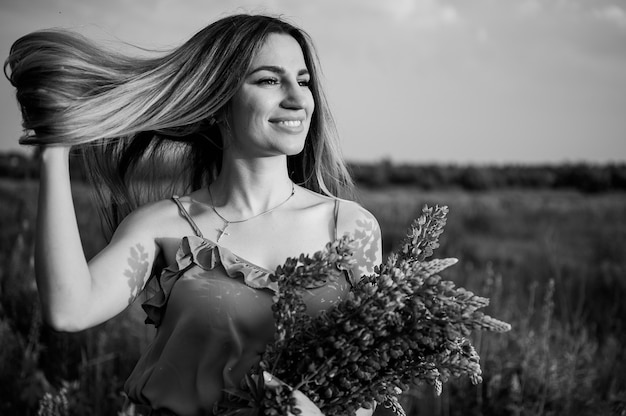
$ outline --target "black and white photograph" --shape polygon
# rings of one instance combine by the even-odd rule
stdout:
[[[0,416],[626,416],[626,2],[619,0],[0,0],[0,52],[4,74],[0,87]]]

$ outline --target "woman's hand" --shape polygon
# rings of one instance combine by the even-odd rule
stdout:
[[[284,386],[292,391],[292,396],[296,401],[296,407],[302,412],[297,416],[324,416],[320,409],[303,393],[298,390],[294,390],[288,385],[264,370],[263,374],[265,385],[266,387],[274,389],[280,386]],[[293,414],[289,413],[289,416],[294,416]]]

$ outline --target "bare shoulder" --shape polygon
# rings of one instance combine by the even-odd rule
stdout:
[[[353,201],[343,200],[339,200],[338,203],[337,224],[338,234],[341,235],[347,233],[351,234],[355,232],[367,230],[372,233],[380,233],[380,228],[377,220],[374,215],[361,205]]]
[[[115,236],[125,236],[132,235],[138,237],[155,239],[159,237],[176,218],[176,207],[171,200],[160,200],[143,205],[132,212],[122,221],[115,232]]]
[[[353,201],[339,200],[337,216],[337,231],[338,235],[347,235],[353,238],[356,244],[356,248],[354,256],[357,263],[353,271],[356,277],[374,273],[374,266],[379,265],[382,261],[382,244],[380,227],[376,218],[369,211],[359,204]]]

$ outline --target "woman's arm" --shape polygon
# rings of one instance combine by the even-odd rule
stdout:
[[[371,213],[357,203],[351,202],[341,202],[338,218],[338,234],[342,235],[347,233],[355,239],[356,247],[354,255],[355,263],[351,271],[353,281],[357,282],[364,276],[374,274],[374,267],[379,266],[382,261],[382,244],[381,231],[377,220]],[[356,413],[356,416],[371,416],[375,409],[359,408]]]
[[[69,172],[69,146],[45,146],[41,155],[41,170],[35,251],[35,263],[36,277],[44,318],[54,329],[65,331],[78,331],[98,324],[116,315],[127,306],[131,298],[149,275],[158,249],[149,227],[142,227],[141,215],[132,215],[120,225],[109,245],[88,264],[85,257],[80,238],[71,191]]]

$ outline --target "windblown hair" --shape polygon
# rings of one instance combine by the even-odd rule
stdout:
[[[317,56],[310,38],[305,32],[278,18],[259,15],[234,15],[219,20],[203,29],[181,46],[163,56],[148,58],[133,58],[101,48],[79,34],[62,30],[43,30],[26,35],[15,42],[4,66],[5,74],[15,88],[23,119],[24,134],[19,142],[26,144],[50,145],[54,144],[79,145],[102,212],[110,233],[129,212],[144,203],[208,186],[217,176],[221,168],[223,141],[219,128],[213,121],[225,115],[231,98],[241,86],[253,58],[269,34],[279,33],[291,35],[300,44],[311,79],[310,85],[315,107],[304,149],[300,154],[288,157],[288,168],[292,180],[318,193],[346,197],[352,193],[353,183],[341,155],[335,126],[321,87]]]

